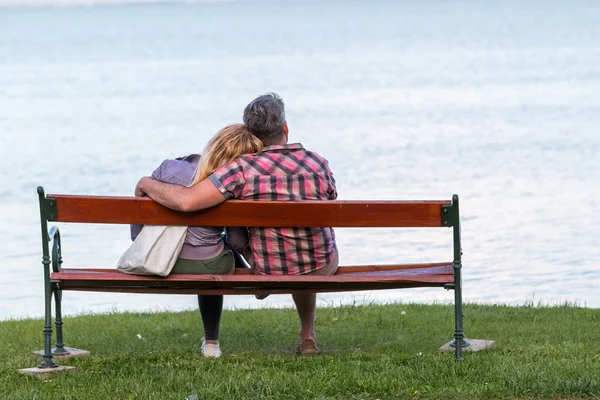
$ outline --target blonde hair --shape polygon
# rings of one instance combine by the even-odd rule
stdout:
[[[194,177],[190,185],[191,186],[195,185],[206,178],[217,169],[244,154],[255,154],[263,150],[263,145],[261,141],[248,130],[244,124],[233,124],[223,128],[212,137],[206,146],[202,155]]]

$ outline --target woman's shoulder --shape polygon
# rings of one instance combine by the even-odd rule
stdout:
[[[175,158],[176,161],[181,161],[189,163],[193,165],[194,167],[197,166],[199,162],[201,157],[200,154],[191,154],[189,155]]]
[[[152,178],[165,182],[183,185],[187,185],[191,182],[200,158],[196,153],[188,156],[174,159],[165,159],[160,165],[152,174]]]

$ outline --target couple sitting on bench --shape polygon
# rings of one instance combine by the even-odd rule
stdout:
[[[222,129],[209,141],[202,156],[194,155],[175,160],[165,160],[152,176],[141,178],[136,187],[135,196],[147,196],[166,207],[182,211],[196,211],[217,205],[228,199],[237,199],[263,201],[335,200],[337,196],[335,181],[326,160],[314,152],[305,150],[301,144],[288,144],[288,131],[283,100],[276,94],[271,93],[256,98],[244,109],[243,124],[230,125]],[[256,274],[285,275],[333,275],[338,268],[338,256],[333,229],[325,228],[228,228],[226,238],[220,237],[224,227],[189,227],[182,250],[171,273],[228,274],[234,272],[234,251],[242,253]],[[205,334],[202,346],[202,354],[207,357],[221,357],[218,338],[223,299],[223,295],[198,295],[198,301]],[[314,294],[294,294],[293,298],[300,320],[300,330],[296,352],[301,355],[311,355],[319,353],[314,330],[316,298]],[[136,236],[141,227],[132,226],[132,238]]]

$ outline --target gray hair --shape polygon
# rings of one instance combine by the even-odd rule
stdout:
[[[255,99],[246,106],[243,116],[243,121],[247,128],[266,145],[268,145],[282,136],[284,132],[285,112],[283,99],[277,93],[268,93]]]

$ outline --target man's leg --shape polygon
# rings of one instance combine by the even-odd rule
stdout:
[[[309,340],[315,341],[315,335],[314,328],[316,308],[316,294],[296,294],[292,295],[300,320],[301,329],[300,327],[299,341],[303,342]]]
[[[299,342],[297,352],[303,355],[309,355],[318,354],[319,350],[316,341],[316,337],[314,329],[316,310],[316,294],[298,294],[292,295],[300,320]],[[335,256],[331,263],[325,267],[308,275],[333,275],[337,270],[339,262],[338,254],[336,249]]]

